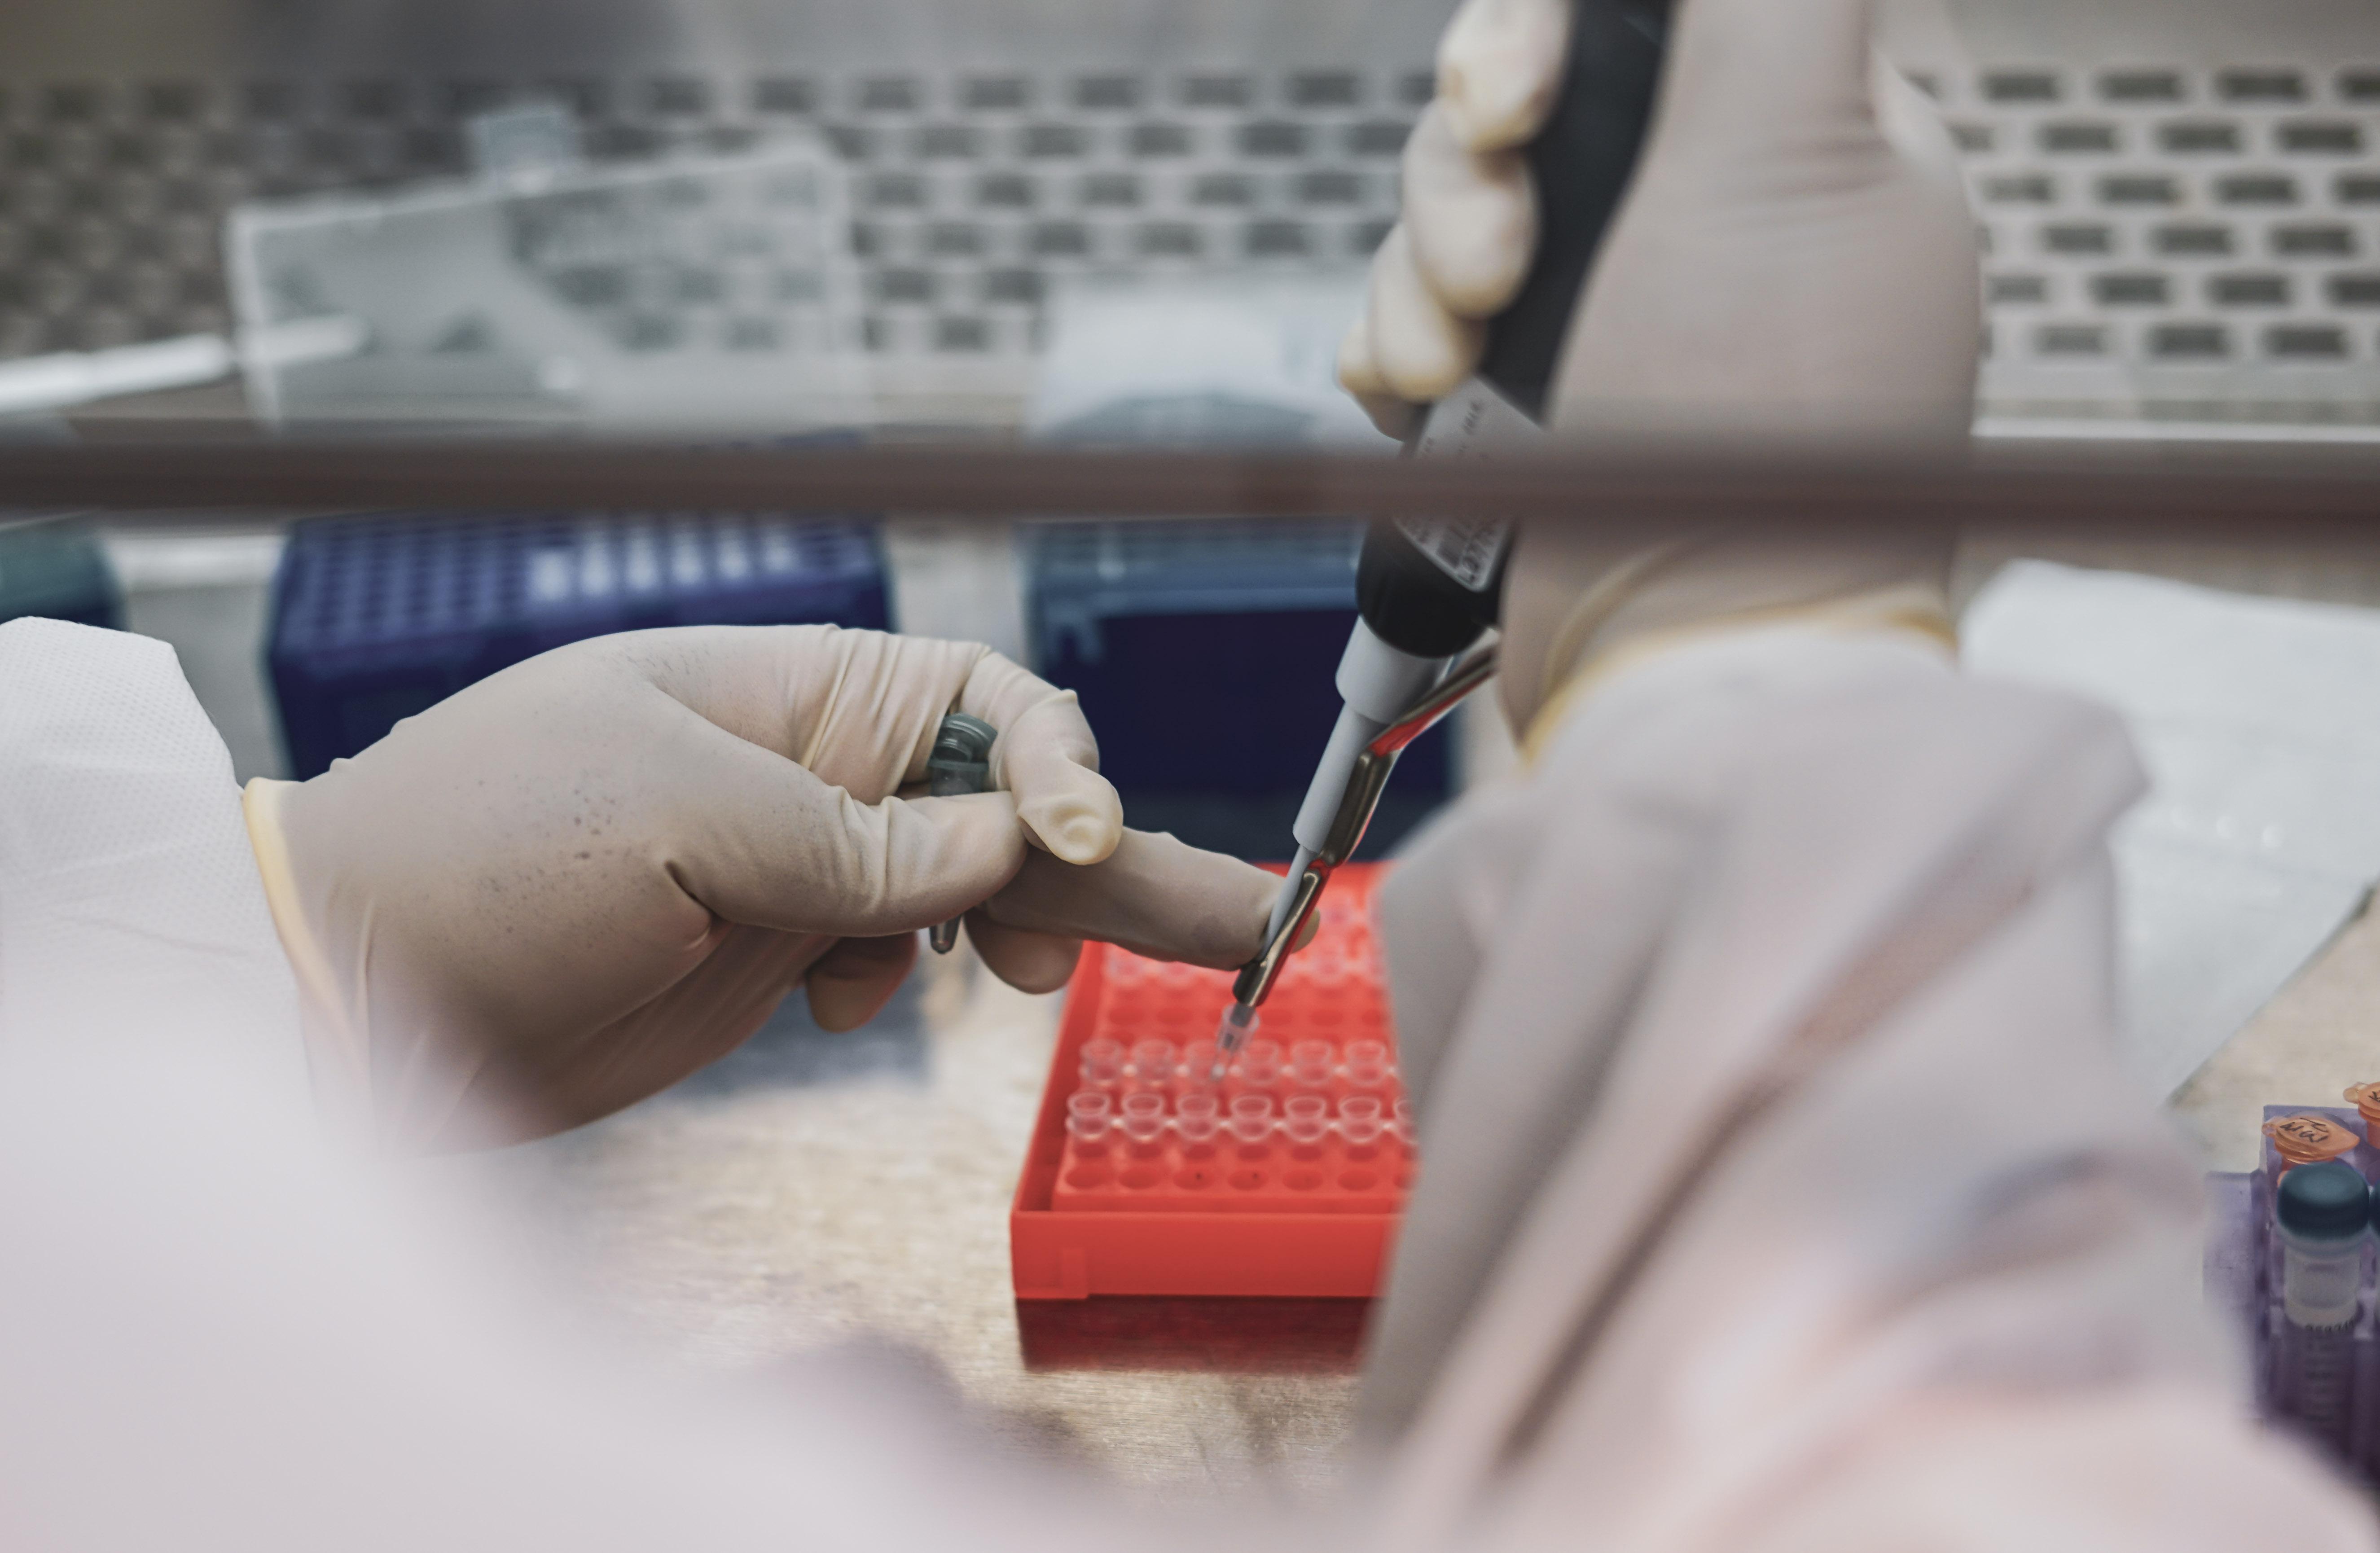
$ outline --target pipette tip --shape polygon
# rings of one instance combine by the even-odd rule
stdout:
[[[1234,1001],[1224,1012],[1219,1024],[1215,1039],[1216,1056],[1208,1080],[1209,1084],[1220,1084],[1226,1074],[1230,1062],[1257,1021],[1256,1010],[1250,1005]]]

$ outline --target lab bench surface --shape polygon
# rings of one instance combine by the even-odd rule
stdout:
[[[848,1339],[889,1339],[933,1356],[995,1430],[1170,1502],[1232,1493],[1263,1483],[1273,1495],[1320,1495],[1333,1484],[1351,1414],[1366,1301],[1107,1299],[1019,1305],[1010,1285],[1007,1215],[1055,1035],[1060,998],[1027,998],[995,982],[964,952],[924,965],[888,1011],[861,1030],[836,1037],[809,1025],[797,996],[744,1049],[663,1094],[601,1122],[542,1142],[435,1167],[506,1199],[536,1231],[531,1255],[585,1319],[626,1329],[691,1366],[733,1373]]]

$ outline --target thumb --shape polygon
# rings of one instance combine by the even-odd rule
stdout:
[[[1099,773],[1098,745],[1072,691],[1060,690],[998,653],[986,653],[974,668],[961,692],[957,709],[985,720],[1001,732],[991,752],[992,781],[1014,797],[1015,819],[1048,853],[1075,865],[1096,863],[1113,851],[1123,831],[1123,805],[1113,786]]]
[[[1879,141],[1870,95],[1870,44],[1874,0],[1682,0],[1674,10],[1666,67],[1646,164],[1680,154],[1767,164],[1779,158],[1840,167],[1848,140]]]

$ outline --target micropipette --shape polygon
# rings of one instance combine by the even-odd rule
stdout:
[[[968,714],[953,711],[941,721],[927,765],[929,796],[941,797],[983,792],[990,786],[989,756],[999,732],[989,723]],[[929,938],[935,953],[949,953],[954,946],[962,919],[955,917],[933,925]]]
[[[1288,880],[1289,910],[1277,913],[1259,954],[1240,969],[1215,1038],[1217,1053],[1209,1082],[1220,1082],[1232,1059],[1257,1023],[1256,1012],[1269,996],[1289,952],[1316,911],[1329,877],[1358,846],[1402,749],[1444,717],[1467,695],[1492,678],[1497,660],[1493,644],[1475,649],[1399,718],[1380,729],[1356,753],[1318,846],[1303,854],[1297,870]]]
[[[1497,624],[1511,526],[1507,518],[1469,516],[1374,521],[1359,555],[1356,587],[1359,617],[1335,677],[1344,705],[1293,826],[1295,854],[1267,925],[1265,950],[1244,969],[1217,1035],[1218,1074],[1255,1025],[1257,1009],[1333,867],[1353,847],[1378,798],[1375,784],[1342,850],[1325,860],[1362,785],[1385,781],[1394,750],[1383,757],[1377,746],[1451,681],[1456,660]],[[1539,198],[1539,235],[1530,272],[1512,303],[1489,323],[1479,372],[1429,410],[1405,451],[1413,456],[1480,458],[1536,442],[1556,362],[1597,249],[1633,174],[1658,87],[1668,17],[1668,0],[1575,0],[1561,98],[1525,153]],[[1486,677],[1475,659],[1464,664]]]

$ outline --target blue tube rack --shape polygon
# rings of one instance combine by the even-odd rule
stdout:
[[[267,660],[293,775],[305,779],[378,740],[395,723],[500,669],[564,644],[607,633],[672,625],[814,624],[884,629],[889,622],[885,562],[873,523],[844,517],[687,513],[606,516],[565,514],[486,515],[405,512],[305,520],[295,527],[274,579]]]

